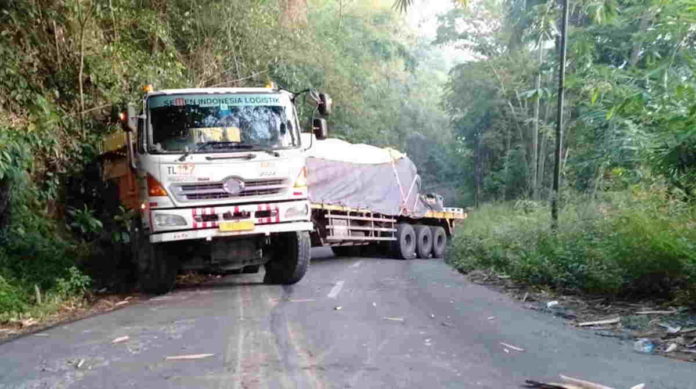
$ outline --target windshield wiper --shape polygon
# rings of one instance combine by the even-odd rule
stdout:
[[[227,147],[234,149],[249,149],[254,147],[251,145],[241,144],[233,142],[209,141],[210,142],[197,143],[195,147],[191,149],[186,150],[184,154],[179,158],[179,161],[182,162],[191,154],[200,151],[204,148],[208,146],[225,145],[227,149]]]
[[[280,157],[280,154],[276,151],[271,149],[265,148],[257,148],[259,149],[254,149],[250,151],[261,151],[273,156],[278,157]]]

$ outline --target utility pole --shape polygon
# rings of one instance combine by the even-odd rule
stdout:
[[[560,180],[560,169],[562,152],[563,128],[564,89],[566,59],[567,29],[568,21],[568,0],[562,0],[562,17],[560,41],[558,93],[555,151],[554,169],[553,184],[551,198],[551,203],[552,229],[557,229],[558,225],[558,208]]]

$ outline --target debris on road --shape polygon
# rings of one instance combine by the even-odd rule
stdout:
[[[447,322],[442,321],[444,322],[441,322],[441,325],[447,327],[453,327],[455,326],[451,323]]]
[[[85,361],[84,359],[80,359],[75,366],[76,369],[80,369],[83,365]]]
[[[549,309],[553,308],[559,305],[559,302],[555,300],[547,302],[546,307]]]
[[[650,354],[654,352],[656,347],[656,344],[650,339],[646,338],[642,338],[637,340],[634,344],[634,349],[636,352]]]
[[[168,356],[164,359],[169,360],[191,360],[202,359],[210,357],[215,355],[216,354],[209,353],[206,353],[202,354],[194,354],[184,355]]]
[[[666,329],[668,334],[676,334],[680,332],[681,330],[681,326],[673,327],[668,324],[662,323],[658,323],[659,326],[664,328]]]
[[[112,340],[112,344],[115,344],[124,342],[130,339],[129,336],[121,336],[123,337],[118,337]]]
[[[643,311],[635,312],[635,314],[640,315],[667,315],[674,314],[678,312],[678,310],[645,310],[647,311]]]
[[[494,320],[495,318],[495,316],[490,316],[486,319],[488,320],[491,321],[489,320]]]
[[[506,348],[516,351],[520,352],[524,352],[525,350],[522,348],[512,345],[502,342],[499,343]]]
[[[338,306],[334,307],[334,310],[339,311],[342,309],[342,306]]]
[[[393,321],[404,322],[404,318],[398,317],[384,317],[385,320]]]
[[[563,383],[558,383],[552,382],[546,383],[533,380],[526,380],[524,387],[528,388],[545,389],[614,389],[611,387],[584,380],[561,375],[560,376]],[[646,384],[642,383],[629,388],[632,389],[644,389]]]
[[[578,327],[595,326],[604,325],[615,324],[619,323],[621,319],[620,317],[616,317],[616,318],[601,320],[586,322],[578,323]]]
[[[676,343],[671,343],[667,348],[665,351],[665,353],[669,353],[673,352],[677,350],[678,346]]]

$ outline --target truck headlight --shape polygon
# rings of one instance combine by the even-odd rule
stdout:
[[[154,215],[154,219],[156,226],[161,227],[184,226],[188,225],[187,224],[186,220],[181,216],[173,214],[168,214],[158,213]]]
[[[284,218],[294,218],[307,216],[309,212],[309,205],[307,204],[302,204],[304,205],[300,205],[292,206],[286,209],[284,216]]]

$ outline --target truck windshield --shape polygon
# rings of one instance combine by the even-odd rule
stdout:
[[[153,96],[148,99],[149,116],[151,127],[149,142],[149,151],[157,153],[212,152],[219,152],[279,149],[299,146],[299,134],[289,100],[283,95],[262,95],[216,94],[214,95],[175,95]]]

